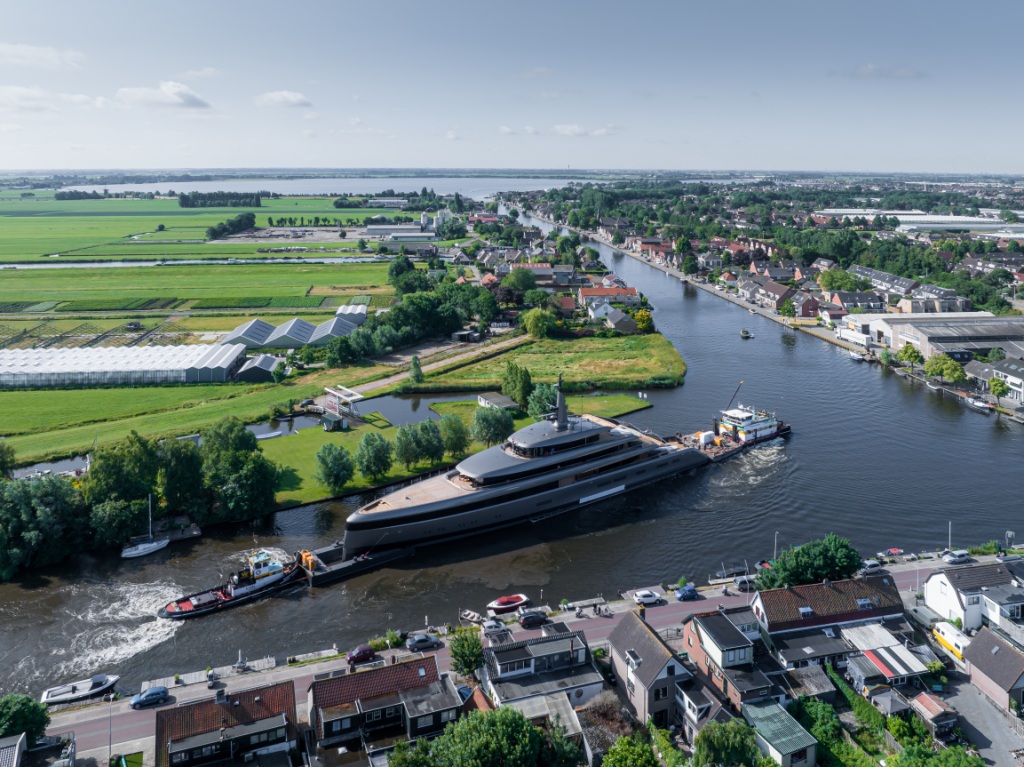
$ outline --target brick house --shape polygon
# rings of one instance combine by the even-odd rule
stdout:
[[[766,699],[770,694],[772,683],[762,671],[754,666],[754,642],[747,636],[721,611],[692,614],[683,619],[683,645],[691,661],[726,700],[735,712],[739,712],[744,702]]]
[[[584,308],[595,303],[620,303],[630,306],[636,306],[640,304],[639,296],[635,287],[581,287],[578,292],[577,300],[579,307]]]
[[[657,632],[634,612],[630,611],[620,621],[609,637],[613,673],[627,694],[629,708],[639,721],[645,721],[650,717],[658,727],[666,727],[673,721],[674,687],[678,682],[691,678],[681,659],[670,649]]]
[[[849,311],[856,308],[871,313],[884,312],[886,307],[885,301],[877,294],[872,292],[834,291],[829,298],[830,302],[839,306]]]
[[[1016,703],[1018,707],[1024,704],[1024,652],[1017,646],[986,627],[981,629],[963,653],[971,683],[981,691],[1002,710],[1009,711],[1011,701]]]
[[[819,304],[817,298],[805,292],[796,292],[791,298],[796,313],[795,316],[801,318],[814,318],[818,316]]]
[[[758,289],[755,295],[755,302],[762,306],[775,310],[780,310],[783,304],[794,295],[795,291],[789,287],[772,281],[768,281]]]
[[[294,686],[291,681],[228,693],[221,690],[216,697],[156,710],[155,722],[156,767],[188,767],[241,759],[258,761],[258,756],[287,751],[295,746],[297,737]]]

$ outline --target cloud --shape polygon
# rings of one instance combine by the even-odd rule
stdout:
[[[256,97],[254,102],[257,106],[264,107],[313,107],[312,103],[303,93],[287,90],[278,90],[264,93]]]
[[[25,113],[30,112],[46,112],[54,110],[51,94],[37,87],[7,86],[0,86],[0,110]]]
[[[557,91],[540,91],[540,98],[544,100],[555,100],[559,98],[561,94]]]
[[[514,76],[520,79],[533,79],[542,78],[550,76],[552,72],[549,68],[542,66],[535,66],[533,67],[525,68],[518,71]]]
[[[6,133],[19,131],[24,129],[22,126],[14,123],[0,123],[0,133]]]
[[[186,80],[205,79],[218,77],[222,74],[219,70],[213,67],[208,66],[200,68],[188,70],[175,76],[178,78]]]
[[[317,137],[318,135],[316,131],[307,129],[302,131],[303,138],[309,139]]]
[[[513,135],[517,132],[509,126],[501,125],[498,129],[499,134],[504,135]]]
[[[309,111],[302,115],[303,119],[308,120],[315,120],[319,118],[320,114],[315,111]]]
[[[525,126],[523,130],[525,134],[530,135],[535,135],[538,133],[537,129],[531,126]]]
[[[461,140],[461,136],[458,135],[455,130],[448,130],[446,134],[446,139],[449,141],[456,141]]]
[[[880,66],[872,63],[860,65],[854,69],[846,70],[831,71],[829,75],[854,79],[921,79],[929,76],[926,72],[913,68],[893,68]]]
[[[611,135],[614,131],[614,126],[610,124],[604,127],[593,130],[589,130],[577,123],[571,124],[559,124],[552,127],[552,132],[557,135],[569,137],[601,137]]]
[[[61,94],[61,98],[80,106],[89,107],[96,109],[104,109],[113,105],[113,102],[105,97],[93,97],[83,94]]]
[[[120,101],[129,105],[148,106],[161,106],[194,109],[205,109],[211,107],[210,103],[186,85],[175,81],[162,81],[158,88],[135,87],[121,88],[116,92],[116,98]]]
[[[61,50],[48,46],[36,46],[21,44],[0,43],[0,64],[45,69],[78,69],[85,60],[84,54],[70,49]]]

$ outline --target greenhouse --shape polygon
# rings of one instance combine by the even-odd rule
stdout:
[[[242,344],[227,345],[199,345],[90,348],[0,349],[0,388],[97,386],[180,383],[212,383],[228,381],[244,361],[246,349]]]

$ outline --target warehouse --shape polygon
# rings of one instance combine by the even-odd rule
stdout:
[[[239,343],[243,344],[249,349],[261,348],[265,347],[268,339],[276,327],[258,318],[249,321],[236,328],[222,340],[220,344],[232,344]]]
[[[254,383],[267,383],[273,381],[273,372],[282,360],[269,354],[262,354],[247,360],[237,373],[236,378],[239,382]]]
[[[282,324],[275,329],[262,345],[268,348],[277,348],[296,349],[308,344],[316,326],[299,318],[295,318]]]
[[[358,313],[346,313],[327,320],[316,326],[300,318],[294,318],[276,327],[260,319],[250,320],[232,331],[219,343],[224,344],[244,344],[247,349],[296,349],[306,346],[324,346],[333,338],[348,335],[365,320],[365,315]]]
[[[0,349],[0,388],[31,387],[123,385],[179,383],[212,383],[228,381],[246,358],[244,345],[199,345],[92,348]]]
[[[367,319],[368,306],[364,304],[351,304],[338,307],[336,315],[355,325],[362,325]]]

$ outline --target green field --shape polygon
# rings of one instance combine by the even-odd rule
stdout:
[[[451,391],[492,389],[500,383],[507,359],[529,370],[534,381],[554,383],[561,372],[569,389],[632,389],[653,386],[673,386],[682,383],[687,366],[669,340],[659,334],[642,336],[626,336],[614,338],[589,338],[566,340],[544,339],[523,345],[496,357],[437,374],[428,374],[424,382],[414,387],[418,391]]]

